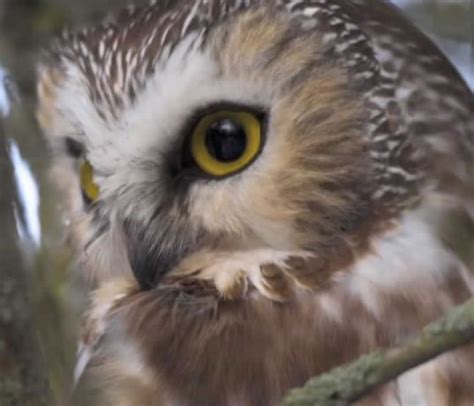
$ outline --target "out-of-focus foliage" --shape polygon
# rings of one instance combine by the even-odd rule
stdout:
[[[420,27],[426,32],[451,59],[457,66],[459,70],[470,84],[471,88],[474,88],[474,2],[471,0],[432,0],[428,1],[420,0],[400,0],[394,2],[404,6],[404,10],[416,23]]]
[[[419,25],[428,31],[434,33],[439,37],[446,37],[454,40],[465,41],[472,40],[474,19],[474,6],[471,1],[459,0],[416,1],[416,0],[401,2],[407,14],[411,16]]]
[[[0,406],[66,404],[70,391],[76,339],[80,311],[86,302],[84,283],[76,276],[65,234],[57,194],[48,179],[48,152],[34,119],[34,96],[35,66],[42,47],[64,26],[89,24],[102,18],[107,13],[134,0],[0,0],[0,67],[6,67],[18,85],[19,99],[13,106],[11,115],[3,120],[0,116],[0,356]],[[445,52],[453,58],[466,76],[473,76],[474,62],[474,7],[471,0],[394,0],[404,7],[417,23],[442,46]],[[11,143],[14,139],[32,172],[40,191],[41,245],[37,246],[27,237],[20,238],[18,232],[25,211],[19,195],[19,185],[14,182],[15,167],[11,159]],[[85,400],[76,404],[86,404]]]

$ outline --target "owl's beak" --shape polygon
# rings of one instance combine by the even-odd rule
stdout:
[[[128,254],[132,270],[135,278],[143,290],[149,290],[155,288],[163,277],[177,266],[179,262],[193,251],[194,246],[187,237],[180,236],[179,241],[168,241],[166,236],[162,235],[152,241],[147,243],[147,239],[134,237],[128,238]]]
[[[167,251],[151,252],[151,253],[141,249],[133,255],[131,265],[133,272],[135,278],[139,284],[142,290],[149,290],[154,288],[159,284],[161,279],[174,268],[178,264],[185,254],[182,252],[171,252]]]

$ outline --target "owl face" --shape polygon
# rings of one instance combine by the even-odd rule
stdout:
[[[113,27],[103,27],[65,38],[53,55],[55,63],[42,69],[39,92],[42,101],[39,118],[57,152],[57,162],[68,193],[73,232],[86,267],[99,276],[117,272],[133,273],[142,288],[152,288],[164,276],[175,270],[190,273],[215,266],[214,258],[236,255],[236,273],[250,251],[257,264],[286,260],[294,255],[311,256],[329,269],[332,261],[341,261],[341,250],[350,245],[362,244],[368,227],[368,212],[374,224],[376,208],[370,197],[376,187],[374,166],[368,156],[369,144],[365,136],[368,114],[363,102],[360,84],[340,56],[334,54],[330,35],[324,36],[305,20],[274,7],[262,5],[251,9],[238,9],[219,20],[193,28],[184,21],[180,34],[163,24],[161,33],[149,36],[145,11],[141,11],[145,27],[139,28],[139,22],[127,27],[121,36],[114,34]],[[170,8],[165,16],[173,15],[174,9]]]

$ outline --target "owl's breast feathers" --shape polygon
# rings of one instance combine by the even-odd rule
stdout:
[[[437,230],[423,219],[423,210],[406,215],[391,229],[383,233],[371,242],[371,248],[328,279],[327,275],[315,275],[322,271],[307,253],[251,252],[224,255],[204,253],[171,272],[155,289],[143,292],[132,278],[121,277],[105,283],[96,293],[88,321],[79,363],[81,370],[91,357],[96,368],[114,379],[111,392],[112,399],[129,399],[131,405],[144,398],[150,404],[243,404],[247,405],[276,404],[288,389],[303,384],[308,378],[377,348],[398,345],[453,306],[467,300],[472,294],[472,277],[461,261],[438,240]],[[397,399],[404,404],[419,404],[414,402],[468,404],[474,395],[468,372],[474,353],[468,348],[454,352],[402,376],[366,399],[367,405],[392,404]],[[215,256],[216,262],[205,262]]]

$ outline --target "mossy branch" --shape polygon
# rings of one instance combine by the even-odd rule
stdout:
[[[474,298],[462,305],[455,308],[444,317],[426,327],[418,338],[403,347],[385,350],[380,350],[362,357],[352,363],[336,368],[329,372],[311,379],[304,387],[292,390],[284,400],[283,406],[307,406],[311,405],[326,406],[343,406],[360,399],[377,386],[388,382],[410,369],[422,364],[439,355],[463,345],[474,341]]]

